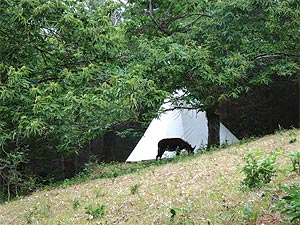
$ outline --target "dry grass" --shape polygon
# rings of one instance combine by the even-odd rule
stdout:
[[[278,167],[287,169],[290,164],[287,154],[300,149],[300,130],[293,130],[272,135],[247,143],[237,145],[209,153],[186,158],[177,163],[143,169],[137,172],[111,179],[100,179],[62,189],[56,189],[49,191],[41,191],[19,200],[0,205],[0,224],[80,224],[170,224],[171,216],[170,209],[174,209],[176,213],[173,224],[278,224],[283,218],[279,213],[271,209],[272,201],[276,196],[261,197],[263,189],[250,192],[240,190],[240,183],[243,178],[240,170],[244,162],[243,158],[247,150],[256,151],[264,151],[264,154],[272,154],[280,149],[283,153],[278,160]],[[85,206],[92,205],[96,207],[97,203],[105,205],[105,216],[101,218],[92,218],[86,214]],[[280,174],[270,183],[275,190],[278,182],[300,182],[299,176],[293,176],[291,172],[284,175]],[[245,207],[251,207],[253,212],[257,213],[258,218],[244,218]],[[297,139],[294,143],[289,143],[292,138]]]

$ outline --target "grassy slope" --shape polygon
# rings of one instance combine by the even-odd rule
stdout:
[[[261,197],[263,189],[250,192],[243,192],[238,188],[243,177],[239,171],[244,163],[243,159],[247,150],[256,151],[264,151],[265,155],[273,154],[279,148],[283,153],[278,160],[277,168],[287,169],[291,164],[287,154],[300,149],[300,130],[291,130],[286,132],[268,136],[254,141],[233,146],[209,153],[185,158],[176,163],[172,163],[160,166],[152,166],[134,173],[111,179],[99,179],[76,185],[63,189],[56,189],[49,191],[41,191],[19,200],[0,205],[0,224],[25,224],[29,222],[35,224],[169,224],[171,216],[170,209],[174,209],[176,213],[174,224],[273,224],[284,219],[279,213],[271,210],[272,200],[277,197],[273,194]],[[98,203],[106,206],[104,217],[89,220],[85,209],[89,204],[95,207]],[[292,182],[300,184],[300,178],[292,173],[280,174],[271,182],[273,189],[277,189],[277,182],[287,183]],[[245,209],[250,206],[253,212],[258,214],[256,221],[252,218],[245,220]],[[293,143],[288,143],[294,138],[298,139]]]

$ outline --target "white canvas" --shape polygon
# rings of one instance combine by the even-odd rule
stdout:
[[[148,160],[152,160],[156,158],[158,148],[157,145],[160,140],[166,138],[181,138],[186,141],[190,143],[193,148],[196,144],[196,149],[203,148],[207,145],[208,135],[208,129],[207,120],[205,112],[197,112],[197,110],[179,109],[172,110],[162,113],[159,118],[153,119],[143,136],[138,143],[126,161],[129,162],[134,162]],[[226,143],[230,144],[238,141],[238,139],[220,122],[220,144]],[[163,157],[172,157],[176,154],[173,152],[165,152]],[[173,108],[172,107],[171,103],[167,103],[162,106],[162,108],[167,109]]]

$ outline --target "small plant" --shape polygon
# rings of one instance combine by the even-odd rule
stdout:
[[[286,129],[282,128],[279,124],[278,130],[274,133],[279,134],[282,136],[284,133],[285,131],[286,133]]]
[[[225,142],[221,144],[220,148],[228,148],[226,147],[230,146],[230,144],[226,139]]]
[[[26,223],[28,224],[32,224],[34,219],[35,213],[36,215],[36,211],[37,209],[35,208],[31,208],[27,211],[26,211],[25,215]]]
[[[27,224],[31,224],[34,223],[41,218],[48,218],[51,214],[51,204],[49,200],[47,199],[41,199],[41,200],[36,202],[33,206],[28,209],[25,214],[25,218],[27,222]]]
[[[288,131],[288,133],[291,139],[290,139],[289,143],[291,144],[296,142],[297,140],[296,136],[298,135],[295,133],[295,129],[292,129]]]
[[[73,201],[73,209],[76,210],[81,206],[80,200],[77,198],[76,197]]]
[[[105,195],[103,193],[99,187],[98,187],[94,189],[93,192],[94,193],[96,198],[99,198]]]
[[[107,208],[103,205],[99,204],[96,205],[98,206],[93,206],[94,205],[91,205],[91,204],[84,208],[86,209],[86,213],[89,217],[87,218],[90,220],[97,218],[101,218],[105,216],[105,208]]]
[[[246,204],[243,209],[244,219],[250,222],[254,222],[257,221],[258,217],[258,213],[253,211],[253,209],[250,205]]]
[[[242,182],[243,187],[246,187],[252,189],[259,187],[263,184],[266,184],[270,182],[272,178],[275,174],[276,170],[275,168],[276,156],[272,156],[263,158],[259,158],[255,156],[253,152],[249,152],[246,158],[245,159],[246,165],[242,168],[242,172],[246,175]]]
[[[170,217],[169,224],[194,224],[194,223],[190,217],[191,211],[191,209],[189,208],[183,207],[185,208],[179,208],[175,207],[177,208],[170,208]]]
[[[296,174],[300,175],[300,152],[295,152],[289,155],[292,161],[293,170],[291,171],[298,173]]]
[[[133,195],[138,193],[138,188],[141,186],[138,184],[134,184],[136,185],[132,185],[130,188],[131,195],[132,193]]]
[[[88,176],[92,175],[95,169],[96,168],[97,168],[99,164],[97,159],[96,156],[92,155],[93,156],[90,156],[89,162],[85,164],[83,169],[83,173]]]
[[[280,189],[282,190],[287,194],[279,200],[278,204],[278,208],[283,211],[280,212],[290,217],[292,223],[295,222],[295,224],[299,224],[300,220],[300,191],[299,186],[293,185],[292,187],[282,186],[281,184]]]
[[[170,224],[173,224],[175,219],[176,213],[175,209],[171,208],[170,211],[171,215],[170,220]]]

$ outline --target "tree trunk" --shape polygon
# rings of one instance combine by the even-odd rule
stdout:
[[[217,148],[220,144],[220,118],[218,110],[218,106],[214,106],[216,107],[211,107],[210,109],[206,111],[206,115],[208,122],[208,141],[207,148],[214,147],[212,146],[217,146]]]

